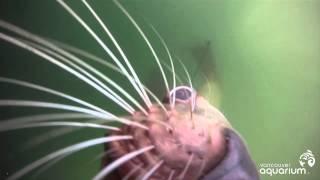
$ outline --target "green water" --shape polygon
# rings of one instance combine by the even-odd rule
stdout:
[[[181,58],[190,71],[195,86],[221,110],[232,124],[243,136],[257,165],[261,163],[290,163],[292,167],[298,167],[298,157],[308,149],[312,150],[316,159],[315,167],[308,168],[309,175],[292,175],[262,176],[262,180],[267,179],[283,180],[318,179],[319,173],[319,160],[320,144],[318,139],[320,112],[320,22],[320,2],[315,0],[245,1],[215,1],[203,0],[158,1],[136,0],[122,3],[134,17],[150,39],[158,54],[165,62],[169,63],[165,50],[148,25],[150,22],[157,29],[166,41],[172,53]],[[89,51],[109,61],[112,61],[81,26],[54,1],[38,1],[33,2],[17,1],[0,1],[0,18],[40,35],[65,42]],[[31,54],[0,40],[0,75],[35,82],[82,98],[118,114],[126,114],[101,95],[69,74]],[[106,23],[123,48],[142,81],[161,98],[165,92],[161,76],[151,53],[133,26],[112,2],[99,0],[100,1],[89,1]],[[45,142],[40,147],[24,148],[30,140],[54,128],[38,128],[1,133],[1,159],[0,178],[5,177],[33,160],[62,147],[91,138],[104,136],[105,132],[98,130],[81,130],[68,135]],[[102,146],[97,146],[70,156],[39,175],[38,179],[90,179],[99,169],[99,161],[92,158],[102,152]],[[0,84],[1,99],[28,99],[69,103],[67,101],[23,88]],[[68,2],[97,32],[107,44],[112,44],[103,31],[79,1]],[[1,119],[25,115],[58,112],[50,110],[19,108],[0,108]],[[136,97],[134,91],[126,80],[117,74],[96,64],[92,64],[120,84]],[[180,64],[176,61],[179,75],[185,78]],[[211,83],[206,82],[203,73]],[[169,81],[171,83],[169,72],[167,72]],[[33,174],[24,178],[32,178]]]

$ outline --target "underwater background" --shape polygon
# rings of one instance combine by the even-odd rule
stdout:
[[[308,175],[261,175],[262,180],[314,180],[320,178],[320,142],[319,138],[320,118],[320,0],[267,0],[263,1],[183,0],[130,0],[120,1],[131,14],[146,33],[159,56],[164,62],[169,63],[165,50],[149,25],[151,23],[166,41],[171,53],[179,57],[190,71],[195,88],[221,110],[233,126],[245,139],[252,156],[258,167],[262,163],[290,163],[292,167],[299,167],[299,156],[308,149],[312,151],[316,160],[315,166],[307,169]],[[0,5],[0,19],[17,25],[33,33],[78,47],[90,52],[111,62],[111,60],[86,31],[55,1],[43,1],[1,0]],[[68,73],[32,54],[3,41],[0,41],[0,76],[9,77],[36,83],[82,98],[119,115],[127,114],[97,92]],[[33,161],[51,152],[69,145],[92,138],[105,136],[106,132],[93,129],[80,129],[72,133],[57,137],[50,133],[59,128],[37,128],[0,132],[0,159],[0,179],[3,179]],[[90,0],[89,2],[108,26],[121,45],[142,81],[161,98],[165,95],[165,90],[159,70],[147,46],[130,22],[110,0]],[[99,155],[104,148],[101,144],[76,153],[40,173],[31,173],[21,179],[90,179],[99,171],[100,165]],[[0,83],[0,99],[22,99],[69,103],[63,99],[21,87]],[[0,107],[0,119],[5,119],[28,115],[61,112],[56,110],[14,107]],[[80,1],[66,1],[70,6],[90,24],[110,47],[115,50],[110,41],[88,11]],[[134,91],[126,80],[110,70],[93,63],[95,67],[116,81],[137,97]],[[175,61],[177,72],[186,83],[186,76],[178,61]],[[171,84],[171,73],[167,71],[168,78]],[[0,32],[8,32],[2,28]],[[52,138],[46,140],[42,137]]]

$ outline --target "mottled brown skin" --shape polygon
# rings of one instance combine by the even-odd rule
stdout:
[[[168,115],[157,105],[153,105],[149,110],[149,115],[146,116],[139,112],[131,117],[132,120],[144,124],[149,127],[149,131],[132,126],[123,126],[120,132],[113,132],[114,135],[124,134],[129,134],[133,136],[133,140],[113,142],[107,146],[115,151],[104,160],[104,166],[116,159],[132,151],[151,145],[155,146],[154,149],[141,155],[126,163],[119,168],[110,176],[105,179],[118,179],[129,173],[132,169],[136,168],[137,170],[131,177],[134,179],[143,175],[155,164],[161,160],[165,160],[162,166],[154,173],[150,179],[159,180],[167,180],[171,171],[175,170],[174,179],[182,178],[183,171],[192,155],[192,160],[190,165],[183,178],[187,180],[193,180],[198,179],[206,174],[211,169],[218,165],[225,155],[227,151],[227,143],[224,137],[224,130],[231,127],[226,119],[217,109],[212,106],[201,96],[197,96],[195,108],[191,111],[190,103],[181,103],[177,102],[173,108],[166,104]],[[171,127],[167,127],[158,121],[164,122]]]

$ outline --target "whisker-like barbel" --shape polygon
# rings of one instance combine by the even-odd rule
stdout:
[[[79,54],[96,62],[101,64],[102,65],[112,69],[113,70],[121,74],[121,75],[125,75],[120,69],[112,64],[105,62],[105,60],[90,53],[81,49],[59,42],[57,42],[55,41],[54,43],[61,47],[66,49],[72,52]],[[148,88],[143,84],[142,84],[145,90],[156,102],[156,103],[160,105],[164,111],[167,111],[163,104],[157,96]],[[172,70],[165,62],[161,61],[162,64],[168,69],[172,72]],[[182,82],[180,77],[178,76],[176,76],[180,82]],[[133,77],[129,76],[132,80],[134,80]]]
[[[92,115],[95,117],[106,119],[112,119],[117,117],[111,114],[112,113],[109,114],[103,113],[96,111],[80,107],[76,106],[63,104],[57,103],[46,102],[40,101],[25,100],[5,99],[1,99],[0,102],[0,106],[17,106],[36,107],[49,108],[65,110],[68,111],[79,112]]]
[[[143,148],[129,153],[125,155],[114,161],[110,164],[101,170],[93,179],[94,180],[100,180],[107,176],[110,173],[115,169],[121,165],[136,157],[137,156],[142,154],[153,149],[155,147],[153,146],[150,146]]]
[[[88,58],[109,68],[110,68],[119,73],[122,75],[124,75],[124,73],[119,69],[112,64],[109,63],[104,61],[105,60],[101,58],[94,55],[90,53],[72,46],[59,42],[54,42],[56,43],[60,46],[70,51],[83,55],[83,56]],[[160,99],[148,88],[143,84],[142,85],[146,92],[155,100],[157,104],[161,106],[161,108],[165,111],[167,111]],[[164,63],[165,67],[172,71],[172,70],[165,62],[161,61],[161,63]],[[176,76],[180,82],[182,82],[180,78],[177,76]],[[128,77],[134,80],[133,77]]]
[[[117,67],[111,63],[108,62],[104,59],[82,49],[75,47],[74,46],[50,39],[50,42],[66,50],[79,55],[87,58],[111,69],[116,72],[121,73],[119,74],[124,75],[124,73]],[[172,73],[173,73],[172,69],[166,62],[162,61],[159,62],[168,70]],[[176,78],[181,85],[182,83],[182,78],[177,74],[176,73]],[[145,90],[146,86],[142,83],[141,83]],[[133,77],[130,77],[130,78],[134,80]]]
[[[149,97],[145,97],[137,85],[135,81],[133,81],[128,77],[130,76],[126,69],[123,66],[116,56],[113,53],[106,45],[88,25],[71,9],[65,2],[61,0],[57,0],[58,3],[68,12],[84,27],[87,31],[97,42],[102,48],[111,58],[125,74],[131,83],[138,93],[142,98],[145,101],[146,105],[150,106],[149,102],[145,100]]]
[[[172,74],[173,72],[173,71],[170,65],[168,65],[165,61],[161,61],[161,63],[164,67],[165,68],[171,72]],[[181,84],[182,86],[183,83],[182,78],[177,74],[175,74],[175,75],[177,82]]]
[[[175,173],[175,170],[171,170],[170,174],[167,180],[172,180]]]
[[[148,180],[157,169],[161,167],[160,166],[164,163],[164,160],[162,160],[157,163],[144,175],[143,176],[141,179],[142,180]]]
[[[152,29],[155,33],[158,38],[159,38],[161,43],[165,49],[170,61],[171,68],[172,72],[172,78],[173,84],[172,88],[173,90],[176,86],[176,76],[175,69],[173,61],[172,56],[166,43],[163,38],[153,25],[150,24],[150,25]]]
[[[41,51],[15,38],[2,33],[0,33],[0,38],[9,42],[17,46],[25,49],[47,60],[69,72],[82,80],[90,85],[103,94],[108,97],[110,97],[110,94],[101,87],[89,79],[73,69],[66,65],[62,63],[56,59]],[[121,104],[118,105],[120,106],[127,110],[131,113],[133,113],[133,111],[129,110]]]
[[[92,14],[104,30],[111,40],[119,52],[125,62],[131,73],[136,83],[143,94],[145,98],[145,103],[146,101],[149,108],[152,104],[145,91],[140,80],[132,66],[126,56],[122,49],[112,34],[107,27],[105,23],[103,23],[103,22],[97,14],[88,3],[86,0],[82,0],[82,1]]]
[[[88,58],[88,59],[100,64],[109,68],[123,75],[125,74],[115,65],[107,61],[107,60],[97,56],[87,51],[71,45],[58,41],[51,39],[46,38],[48,42],[50,42],[58,47],[59,47],[65,50],[73,53]]]
[[[124,108],[125,108],[126,111],[132,114],[135,111],[133,107],[130,105],[121,97],[111,89],[95,77],[87,71],[70,61],[64,57],[48,49],[31,42],[25,42],[28,44],[48,54],[49,55],[55,56],[57,58],[65,62],[82,73],[88,77],[98,85],[103,88],[108,92],[107,97],[109,98],[120,106]],[[91,66],[80,60],[80,62],[78,61],[80,63],[91,71],[95,74],[104,79],[104,80],[111,81],[114,83],[110,78],[108,78],[100,72],[95,69]]]
[[[203,174],[203,172],[207,163],[206,160],[203,159],[199,169],[198,176],[198,177],[202,175],[200,174]]]
[[[166,87],[167,93],[169,93],[169,87],[167,79],[161,64],[157,54],[156,53],[148,39],[144,33],[136,22],[131,16],[128,12],[117,0],[113,0],[115,3],[120,9],[127,17],[138,31],[139,33],[142,37],[146,43],[155,59],[157,63],[161,73]]]
[[[190,76],[190,74],[187,69],[185,65],[179,57],[176,57],[177,60],[178,58],[178,60],[182,66],[186,74],[187,78],[189,82],[189,86],[193,89],[193,85],[192,80]]]
[[[74,74],[81,79],[95,87],[102,92],[108,97],[132,114],[133,112],[133,110],[127,109],[125,105],[122,104],[115,99],[114,99],[112,95],[111,95],[99,86],[81,74],[68,66],[58,61],[47,54],[27,44],[22,42],[17,39],[11,37],[4,34],[0,33],[0,38],[4,38],[3,39],[13,43],[26,49],[46,59],[64,69],[65,69]],[[66,61],[69,61],[58,55],[53,52],[50,53],[54,53],[54,55],[58,56]],[[144,125],[138,124],[139,127],[145,127]],[[138,125],[134,122],[130,123],[133,124]],[[106,113],[106,111],[103,112]],[[89,75],[91,74],[86,74]]]
[[[12,175],[7,179],[10,180],[14,180],[19,178],[23,176],[34,169],[49,161],[62,155],[64,155],[68,153],[73,153],[80,150],[96,145],[114,141],[124,140],[128,140],[134,138],[131,136],[111,136],[107,137],[99,138],[89,140],[76,144],[67,147],[54,152],[47,155],[42,158],[35,161]]]
[[[72,46],[57,42],[53,43],[37,35],[31,33],[23,29],[11,24],[4,21],[0,20],[0,26],[11,31],[20,35],[26,38],[36,42],[53,50],[67,57],[71,60],[76,62],[92,72],[96,74],[115,88],[126,97],[134,104],[143,112],[147,115],[147,113],[143,107],[129,94],[120,86],[112,80],[103,74],[93,67],[86,63],[82,60],[73,54],[58,47],[58,46],[54,44],[57,43],[62,46],[67,47],[72,50],[75,51],[76,48],[72,47]],[[94,61],[99,62],[99,63],[112,69],[122,73],[124,75],[126,74],[121,71],[121,70],[112,64],[107,62],[104,60],[94,57],[94,55],[84,52],[85,53],[80,53],[92,57]],[[81,52],[81,50],[76,50],[77,53]],[[44,47],[40,46],[42,50]],[[47,52],[50,49],[46,49]],[[36,46],[39,48],[39,45]],[[132,109],[131,107],[131,111],[133,111]],[[113,93],[112,90],[111,93]]]
[[[13,84],[17,85],[34,89],[44,92],[48,93],[68,99],[72,101],[83,105],[93,109],[102,113],[106,113],[104,112],[106,111],[101,108],[87,102],[75,97],[59,91],[46,87],[36,84],[20,80],[10,78],[0,77],[0,82],[4,82]]]
[[[8,119],[0,120],[0,127],[13,126],[21,124],[29,123],[33,123],[41,121],[48,121],[57,120],[64,119],[62,120],[69,119],[75,119],[92,118],[96,118],[96,116],[90,114],[78,113],[49,113],[51,114],[47,114],[35,115],[27,116],[12,118]]]
[[[47,132],[35,137],[36,138],[32,138],[25,143],[25,147],[28,148],[34,147],[35,146],[52,139],[64,135],[71,133],[75,131],[81,130],[84,128],[80,127],[62,127],[64,128],[60,128],[47,131]],[[100,119],[94,118],[98,120],[92,120],[85,121],[83,121],[88,123],[103,124],[109,123],[111,122],[107,122],[102,119],[99,120]],[[90,118],[92,119],[92,117]]]
[[[59,121],[61,122],[42,122],[26,124],[19,125],[6,127],[0,127],[0,132],[2,131],[6,131],[20,129],[28,128],[41,127],[59,126],[63,126],[80,127],[94,128],[101,129],[105,129],[109,130],[118,131],[121,129],[111,126],[103,125],[92,123],[73,122]]]
[[[192,162],[194,157],[194,153],[193,155],[192,153],[185,167],[181,173],[178,178],[179,179],[183,180]]]
[[[106,157],[111,154],[115,152],[117,150],[111,149],[109,149],[97,155],[93,158],[92,157],[92,162],[95,161],[100,160],[105,157]]]
[[[24,150],[33,148],[41,144],[49,141],[50,140],[66,134],[71,133],[75,131],[83,129],[80,127],[62,127],[60,128],[56,128],[52,130],[46,131],[46,132],[31,138],[26,141],[22,146],[23,148],[20,150],[24,151]]]
[[[149,128],[144,125],[140,123],[129,120],[122,118],[120,118],[116,116],[111,113],[108,114],[95,111],[75,106],[62,104],[56,103],[45,102],[37,101],[17,100],[0,100],[0,106],[17,106],[34,107],[49,108],[56,109],[60,109],[69,111],[80,112],[92,115],[98,118],[102,118],[102,119],[120,122],[131,126],[135,126],[148,130]]]
[[[150,94],[150,95],[161,107],[166,113],[167,111],[163,104],[155,94],[146,87],[143,84],[143,87],[148,94]],[[77,51],[79,51],[83,54],[90,57],[96,59],[94,60],[99,60],[96,62],[100,62],[101,59],[97,59],[98,57],[90,55],[90,54],[81,50],[77,49]],[[119,70],[117,71],[124,75],[122,71]],[[108,67],[109,67],[109,64],[104,64]],[[169,127],[169,125],[166,125],[166,127]],[[132,78],[131,76],[128,78]],[[117,67],[112,67],[115,68]],[[164,124],[163,122],[162,124]]]
[[[36,170],[35,171],[32,175],[31,179],[39,179],[38,176],[42,174],[41,173],[45,172],[47,170],[54,165],[68,156],[72,153],[71,151],[71,153],[67,153],[56,158],[51,160],[42,166],[40,167]]]
[[[156,102],[162,109],[163,111],[164,109],[164,113],[165,111],[168,116],[168,111],[167,110],[163,104],[160,100],[150,89],[146,88],[145,89]]]
[[[122,179],[123,180],[127,180],[135,173],[142,168],[142,165],[138,165],[136,166],[127,173]]]

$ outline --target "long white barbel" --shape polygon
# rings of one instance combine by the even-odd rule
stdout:
[[[110,173],[115,169],[121,165],[136,157],[137,156],[142,154],[148,151],[149,151],[155,147],[153,146],[149,146],[142,148],[129,153],[121,157],[114,161],[110,164],[102,169],[94,178],[93,176],[93,180],[100,180],[107,176]]]
[[[153,25],[150,24],[150,25],[152,29],[155,33],[158,38],[159,38],[161,43],[165,49],[170,61],[171,68],[172,72],[172,77],[173,85],[172,89],[175,89],[176,85],[176,76],[175,69],[173,61],[172,56],[166,43],[162,36],[160,34]]]
[[[110,94],[101,87],[96,84],[92,81],[78,72],[68,66],[67,66],[54,58],[43,52],[21,41],[15,38],[2,33],[0,33],[0,38],[17,46],[25,49],[47,60],[69,72],[77,77],[90,85],[103,94],[108,97],[110,97]],[[122,107],[127,110],[132,114],[133,112],[125,107]],[[120,106],[123,104],[119,104]]]
[[[117,0],[113,0],[115,3],[120,9],[127,17],[138,31],[139,33],[142,37],[146,43],[155,59],[157,63],[161,73],[166,87],[167,93],[171,92],[170,91],[167,79],[161,64],[159,59],[151,44],[146,36],[134,19],[131,16],[128,12]]]
[[[29,128],[42,127],[59,126],[63,126],[80,127],[94,128],[101,129],[105,129],[110,130],[117,131],[121,130],[119,128],[106,125],[104,125],[92,123],[74,122],[60,121],[58,122],[45,122],[31,123],[18,125],[14,126],[6,127],[0,127],[0,132],[2,131],[6,131],[20,129]]]
[[[92,54],[83,50],[77,48],[60,42],[56,42],[58,45],[66,49],[75,53],[77,53],[94,61],[114,70],[122,75],[124,75],[122,71],[113,65],[104,61],[103,59]],[[163,110],[167,112],[167,111],[160,99],[148,88],[144,85],[143,86],[145,90],[156,102],[156,103],[160,105]],[[164,63],[165,67],[172,71],[170,67],[164,62],[160,62],[163,63]],[[177,75],[178,80],[179,80],[182,82],[181,80]],[[133,79],[131,76],[129,77]]]
[[[126,124],[131,126],[135,126],[148,130],[149,128],[144,125],[140,123],[129,120],[122,118],[120,118],[110,113],[109,114],[101,113],[96,111],[83,108],[75,106],[62,104],[56,103],[38,101],[18,100],[10,100],[12,99],[5,100],[1,99],[3,100],[0,100],[0,106],[17,106],[34,107],[49,108],[56,109],[60,109],[69,111],[80,112],[93,115],[94,116],[98,118],[102,118],[106,120],[111,120]]]
[[[14,126],[19,124],[32,123],[33,123],[41,121],[47,121],[58,120],[75,119],[94,118],[98,118],[95,116],[90,114],[78,113],[49,113],[51,114],[46,114],[34,115],[18,117],[0,120],[0,129],[1,127]]]
[[[34,89],[51,94],[62,97],[66,99],[68,99],[74,102],[78,103],[87,107],[93,109],[102,113],[105,113],[105,110],[92,104],[80,99],[62,92],[46,87],[36,84],[25,81],[9,78],[4,77],[0,77],[0,82],[4,82],[13,84],[17,85]]]
[[[128,76],[130,76],[128,72],[118,59],[113,53],[106,45],[88,25],[71,9],[63,0],[57,0],[58,3],[77,20],[87,31],[97,42],[102,48],[111,58],[125,74],[128,79],[133,86],[144,101],[145,101],[146,105],[150,106],[151,103],[148,102],[148,97],[145,97],[143,93],[142,93],[140,89],[135,82],[136,81],[131,80]]]
[[[143,107],[130,95],[121,87],[116,83],[96,69],[91,66],[73,54],[70,53],[58,47],[58,46],[51,42],[39,36],[29,32],[23,29],[4,21],[0,20],[0,26],[20,35],[26,38],[36,42],[49,48],[67,57],[71,60],[74,61],[83,66],[87,69],[96,74],[115,88],[124,95],[132,102],[143,112],[147,114]],[[99,59],[98,62],[113,69],[118,69],[118,71],[122,71],[110,63],[107,62],[103,60]],[[58,44],[62,44],[64,43],[60,43]]]
[[[25,41],[23,42],[25,42],[31,46],[32,46],[48,54],[49,55],[53,56],[65,62],[77,70],[85,75],[95,83],[104,89],[108,92],[108,98],[110,99],[120,106],[126,109],[128,111],[126,112],[132,113],[136,110],[130,105],[121,97],[111,89],[95,77],[87,71],[81,67],[70,61],[64,57],[57,53],[51,50],[31,42]],[[108,78],[104,75],[98,71],[94,68],[82,61],[78,62],[83,64],[82,65],[91,70],[92,72],[105,80],[109,80],[113,82],[110,78]]]
[[[35,161],[12,175],[7,179],[10,180],[15,180],[23,176],[34,169],[51,160],[65,154],[69,153],[73,153],[80,150],[96,145],[114,141],[124,140],[128,140],[134,138],[131,136],[110,136],[108,137],[98,138],[89,140],[76,144],[67,147],[54,152],[47,155]]]
[[[161,167],[160,166],[164,163],[164,160],[162,160],[157,163],[144,175],[143,176],[141,179],[142,180],[148,180],[152,175],[153,174],[154,174],[157,169]]]
[[[125,62],[131,73],[133,77],[139,88],[144,95],[145,98],[148,103],[148,106],[149,108],[152,104],[148,96],[141,83],[139,78],[136,73],[127,57],[126,56],[122,49],[106,25],[97,14],[89,4],[86,0],[82,0],[82,1],[92,14],[104,30],[111,40],[119,52]]]

